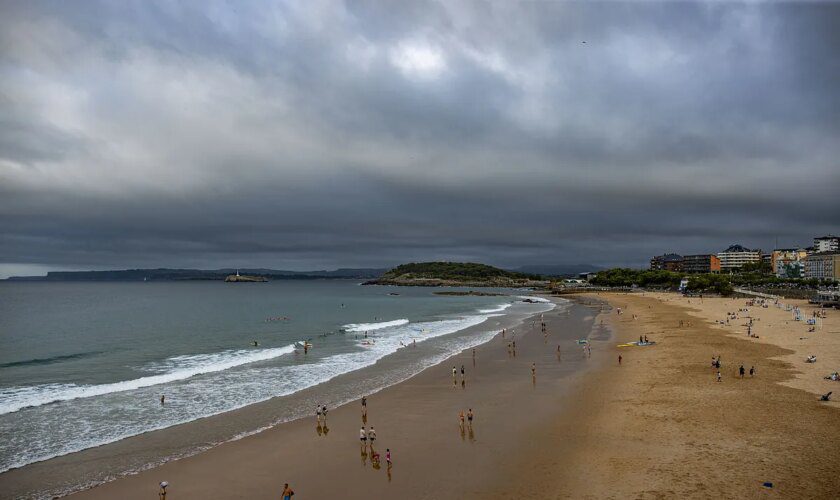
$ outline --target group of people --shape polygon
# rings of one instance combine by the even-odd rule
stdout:
[[[364,428],[367,421],[367,396],[361,398],[362,414],[362,420],[363,424],[359,432],[359,436],[361,447],[362,461],[366,460],[368,446],[370,450],[370,456],[372,465],[376,469],[380,469],[380,454],[373,448],[377,438],[377,434],[373,426],[368,429]],[[389,481],[392,463],[390,449],[386,447],[386,453],[385,457],[388,469]]]

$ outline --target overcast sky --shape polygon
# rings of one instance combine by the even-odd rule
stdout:
[[[735,243],[756,247],[809,245],[813,236],[840,232],[840,4],[465,2],[153,2],[1,1],[0,6],[0,277],[59,269],[257,266],[296,270],[365,266],[381,267],[418,260],[470,260],[505,266],[582,263],[641,266],[657,252],[709,253]]]

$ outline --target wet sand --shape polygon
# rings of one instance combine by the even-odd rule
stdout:
[[[170,481],[168,498],[277,498],[286,481],[298,492],[295,498],[436,498],[496,496],[495,478],[501,475],[517,476],[511,465],[522,458],[516,450],[537,431],[550,428],[554,418],[568,400],[565,396],[578,382],[579,375],[598,362],[585,357],[574,339],[592,335],[593,309],[574,305],[564,311],[558,309],[545,314],[549,334],[544,337],[538,324],[515,327],[516,357],[509,355],[507,348],[511,332],[477,348],[475,360],[470,350],[369,397],[367,426],[374,426],[379,437],[375,448],[383,460],[379,469],[372,467],[370,454],[362,455],[358,437],[362,421],[359,401],[329,411],[327,434],[317,429],[314,416],[277,426],[265,432],[222,445],[192,457],[186,458],[73,495],[77,499],[154,498],[159,480]],[[460,433],[457,412],[473,408],[475,423]],[[466,384],[453,384],[451,370],[464,364],[466,371]],[[394,465],[389,471],[384,461],[386,447],[391,449]],[[606,341],[605,331],[595,328],[594,336]],[[555,353],[559,343],[564,351],[559,362]],[[536,380],[531,378],[531,362],[536,363]]]

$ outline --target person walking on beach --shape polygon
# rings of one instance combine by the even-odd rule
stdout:
[[[739,375],[741,379],[743,379],[745,374],[745,369],[743,365],[742,364],[739,368]]]
[[[169,484],[167,481],[163,481],[159,483],[159,497],[161,500],[165,500],[167,495],[166,488],[167,488]]]
[[[755,369],[752,365],[749,371],[750,377],[753,377],[755,373]]]
[[[467,415],[468,425],[471,429],[474,416],[472,409],[470,408],[468,411]]]
[[[326,425],[327,419],[327,409],[326,405],[323,405],[321,411],[323,419],[324,424]]]
[[[462,365],[460,370],[462,385],[465,381],[465,368],[463,364]]]
[[[367,434],[364,426],[362,426],[360,430],[360,431],[359,435],[362,448],[363,450],[366,446],[367,442]]]
[[[391,458],[391,453],[389,448],[386,448],[386,462],[388,467],[391,467],[392,463]]]
[[[291,499],[294,494],[294,492],[290,487],[288,483],[285,483],[284,490],[283,488],[282,494],[283,500],[291,500]]]
[[[717,382],[721,382],[721,373],[719,369],[717,372]]]
[[[536,367],[535,363],[532,362],[531,371],[532,375],[532,379],[535,379],[536,375]]]
[[[321,407],[320,405],[316,405],[316,419],[318,424],[320,425],[321,421]]]
[[[622,363],[622,357],[620,354],[618,357],[618,364],[621,365]]]
[[[459,428],[463,433],[465,421],[465,416],[463,410],[459,410]]]
[[[373,446],[376,439],[376,433],[373,427],[372,425],[368,433],[368,438],[370,442],[370,446],[371,450],[373,450]]]
[[[457,370],[455,366],[453,366],[452,369],[453,384],[456,384],[457,382]]]

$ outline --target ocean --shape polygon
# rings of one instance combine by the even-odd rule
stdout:
[[[495,289],[506,296],[440,296],[437,288],[361,286],[358,282],[345,280],[287,281],[264,283],[176,282],[88,283],[0,283],[0,472],[55,458],[61,473],[42,483],[43,490],[24,492],[33,497],[62,493],[181,456],[311,413],[316,404],[338,405],[400,381],[464,349],[486,342],[502,328],[514,325],[523,318],[555,307],[539,298],[537,303],[522,302],[523,291]],[[89,466],[66,467],[73,452],[84,452]],[[193,422],[159,440],[155,431]],[[304,342],[312,346],[304,353]]]

